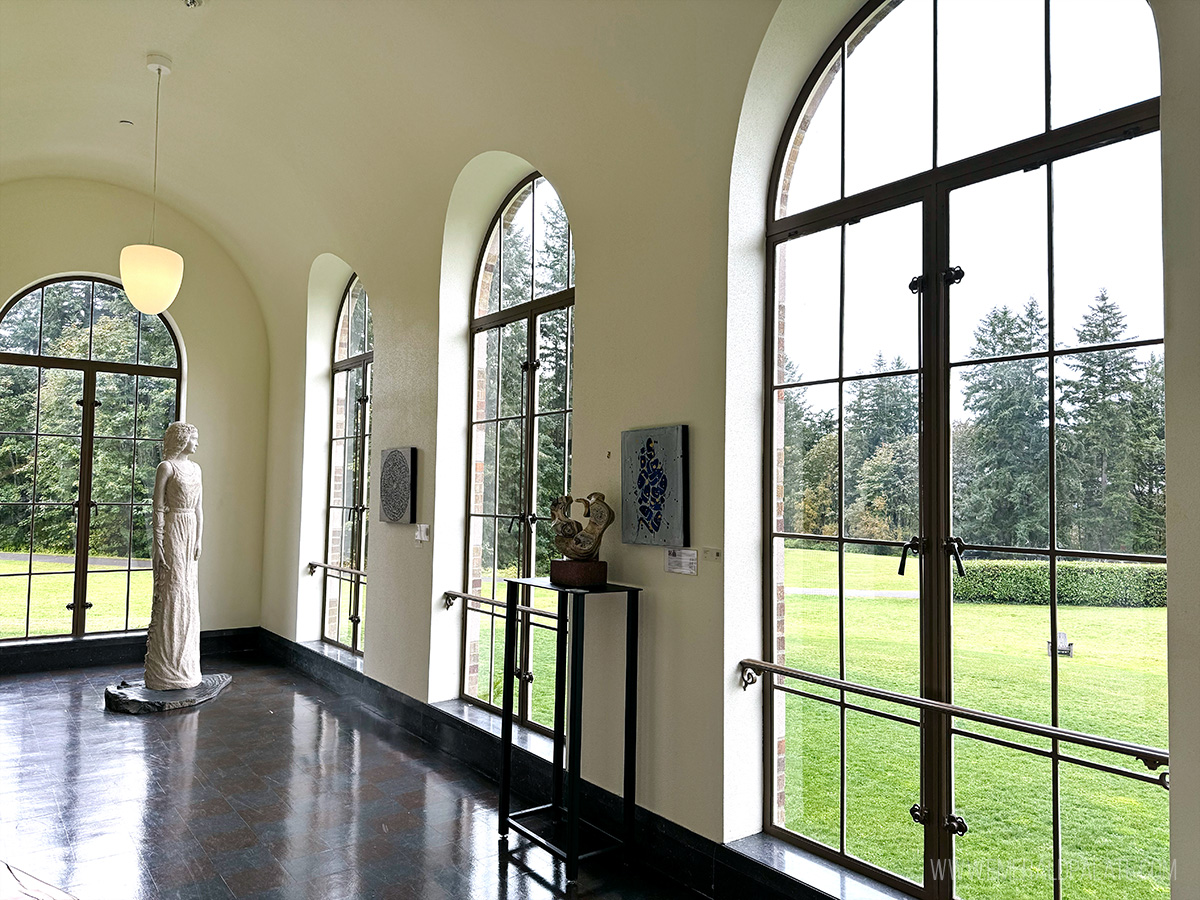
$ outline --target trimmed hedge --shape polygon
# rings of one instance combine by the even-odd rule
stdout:
[[[1167,607],[1166,564],[1116,563],[1081,561],[1061,561],[1058,566],[1058,605],[1126,607]],[[954,577],[954,602],[1050,605],[1049,565],[1045,562],[979,559],[966,561],[966,577]]]

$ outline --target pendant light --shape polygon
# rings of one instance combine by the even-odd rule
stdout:
[[[182,282],[184,263],[181,255],[167,248],[154,245],[156,220],[159,111],[162,77],[171,71],[169,57],[151,53],[147,58],[147,67],[157,75],[153,177],[152,214],[149,244],[132,244],[123,248],[120,257],[120,272],[124,290],[132,305],[144,314],[158,314],[168,308],[177,295]]]

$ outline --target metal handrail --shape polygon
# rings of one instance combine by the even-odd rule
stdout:
[[[470,602],[475,602],[502,609],[506,608],[505,602],[466,593],[453,591],[443,591],[445,609],[449,609],[453,607],[455,600],[460,599]],[[524,612],[556,620],[559,618],[557,613],[527,605],[517,605],[518,612]]]
[[[322,568],[328,571],[332,571],[359,576],[363,578],[367,578],[367,572],[360,570],[351,568],[336,566],[319,562],[309,562],[307,566],[309,576],[315,574],[317,568]]]
[[[756,659],[743,659],[739,664],[743,689],[747,688],[767,672],[924,711],[938,713],[983,724],[1133,757],[1141,761],[1152,771],[1169,766],[1169,754],[1167,750],[1125,742],[995,714],[956,705],[867,686]],[[1168,772],[1159,775],[1159,782],[1166,788]]]

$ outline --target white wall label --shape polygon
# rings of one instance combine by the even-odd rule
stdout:
[[[683,549],[667,548],[665,552],[665,572],[697,576],[698,568],[698,551],[691,549]]]

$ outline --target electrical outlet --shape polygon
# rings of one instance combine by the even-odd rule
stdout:
[[[722,559],[722,552],[720,548],[703,548],[703,559],[709,561],[720,562]]]

